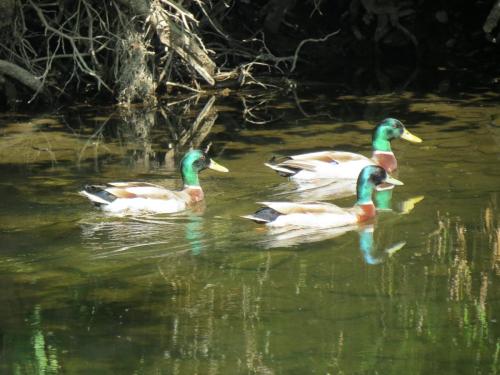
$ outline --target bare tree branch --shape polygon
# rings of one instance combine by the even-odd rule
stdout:
[[[318,39],[311,39],[313,38],[303,40],[300,42],[295,51],[292,66],[290,70],[292,72],[295,70],[298,57],[300,50],[303,46],[305,43],[312,42],[324,42],[332,36],[336,35],[341,31],[340,29],[336,31],[329,34],[322,38]]]

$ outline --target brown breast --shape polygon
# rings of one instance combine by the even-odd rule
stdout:
[[[196,188],[188,187],[183,190],[189,195],[189,196],[191,200],[190,203],[194,203],[202,201],[204,198],[204,194],[202,189],[200,188]]]
[[[374,153],[372,157],[372,158],[376,164],[384,168],[387,172],[391,172],[397,169],[397,161],[393,154],[392,153],[388,154],[382,153]]]
[[[358,216],[358,222],[363,222],[373,218],[376,216],[376,209],[373,203],[370,203],[366,204],[362,204],[357,206],[361,209],[357,216]]]

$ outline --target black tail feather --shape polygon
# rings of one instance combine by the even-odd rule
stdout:
[[[105,186],[93,185],[85,185],[83,190],[92,195],[96,196],[105,201],[111,203],[118,198],[104,189],[106,189],[106,187]]]
[[[254,217],[261,219],[261,221],[254,220],[255,222],[260,223],[263,221],[268,222],[272,222],[272,221],[276,220],[276,218],[282,215],[282,214],[275,210],[271,208],[267,207],[262,207],[253,214]]]
[[[274,155],[269,159],[268,163],[271,165],[276,165],[288,160],[292,159],[291,157],[287,156]],[[287,166],[286,165],[286,169],[288,169],[292,171],[292,172],[279,171],[275,170],[277,174],[283,177],[290,177],[296,174],[300,171],[300,169]]]
[[[274,155],[269,159],[268,163],[274,165],[278,164],[287,160],[289,160],[292,158],[288,156]]]

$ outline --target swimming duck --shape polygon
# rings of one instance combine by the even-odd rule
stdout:
[[[373,154],[371,159],[362,155],[356,153],[340,151],[322,151],[290,156],[271,161],[264,164],[282,176],[297,180],[306,180],[326,178],[333,179],[356,179],[361,171],[365,166],[375,164],[381,166],[390,173],[397,168],[397,161],[391,148],[391,140],[400,138],[415,143],[421,143],[422,139],[410,133],[405,127],[401,121],[393,118],[387,118],[377,125],[373,132],[372,141]]]
[[[307,202],[303,203],[283,202],[261,202],[265,207],[258,210],[252,215],[242,216],[244,217],[266,225],[270,227],[283,227],[287,226],[298,227],[330,228],[351,225],[367,221],[375,217],[376,213],[376,209],[372,199],[372,194],[376,186],[384,183],[388,183],[394,185],[403,185],[402,182],[391,177],[382,167],[374,165],[370,165],[363,168],[358,177],[357,182],[357,200],[355,206],[351,208],[342,208],[332,204],[320,202]]]
[[[106,211],[114,213],[142,212],[159,213],[172,213],[184,210],[191,205],[204,199],[204,194],[199,182],[198,173],[207,168],[222,172],[228,172],[228,169],[220,165],[211,159],[202,150],[192,150],[185,155],[181,162],[181,172],[184,188],[179,191],[172,191],[154,184],[142,182],[110,182],[106,186],[88,185],[79,193],[87,197],[93,203]]]

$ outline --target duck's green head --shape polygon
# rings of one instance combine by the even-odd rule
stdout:
[[[377,125],[374,131],[372,141],[372,147],[374,151],[384,151],[391,152],[391,140],[400,138],[414,143],[421,143],[422,139],[410,133],[405,127],[402,122],[396,119],[392,118],[387,118]]]
[[[204,169],[208,168],[222,172],[228,172],[228,169],[220,165],[208,157],[203,151],[199,150],[192,150],[185,155],[181,161],[181,173],[184,185],[193,186],[199,186],[198,173]]]
[[[403,185],[402,182],[390,176],[382,167],[375,165],[370,165],[363,168],[358,177],[357,184],[357,204],[367,204],[372,202],[372,193],[375,187],[383,183],[388,183],[394,185]]]

